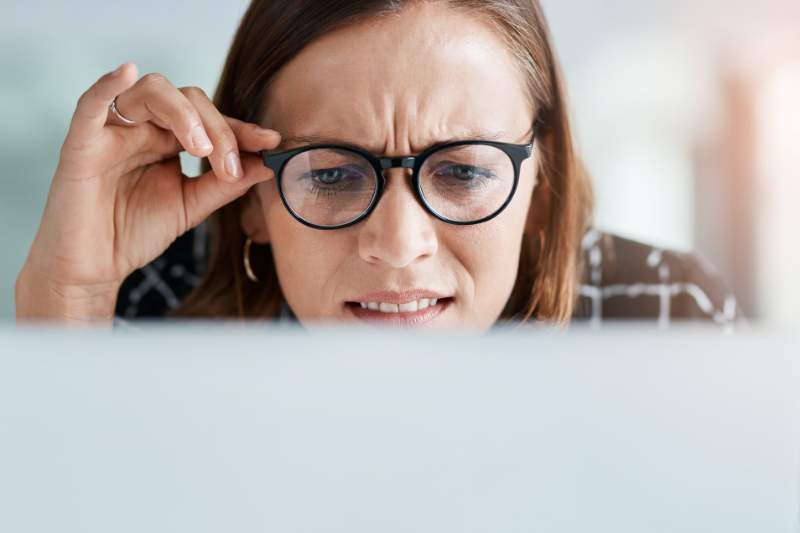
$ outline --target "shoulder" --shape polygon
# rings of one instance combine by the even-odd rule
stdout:
[[[729,325],[742,320],[735,297],[715,268],[698,253],[681,251],[650,244],[593,228],[585,234],[582,244],[582,253],[585,261],[574,318],[592,320],[596,322],[608,319],[653,319],[664,327],[674,320],[706,320],[722,325]]]

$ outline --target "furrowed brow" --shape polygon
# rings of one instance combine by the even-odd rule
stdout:
[[[307,145],[318,144],[335,144],[359,148],[376,154],[381,150],[375,146],[367,146],[356,142],[352,142],[343,137],[317,134],[289,134],[281,137],[281,142],[275,150],[283,150]],[[509,139],[509,134],[504,131],[490,131],[478,129],[468,129],[459,131],[456,135],[449,137],[436,139],[426,146],[420,148],[419,152],[426,150],[431,146],[453,142],[469,140],[499,141],[503,139]]]

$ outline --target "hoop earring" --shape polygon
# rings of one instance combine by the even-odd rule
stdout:
[[[249,280],[255,283],[259,282],[258,278],[255,274],[252,268],[250,260],[250,251],[252,243],[252,239],[248,236],[244,244],[243,255],[243,264],[245,272]]]

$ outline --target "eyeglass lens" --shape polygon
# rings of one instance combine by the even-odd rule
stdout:
[[[360,154],[348,150],[321,148],[302,152],[287,162],[282,171],[282,190],[287,203],[296,214],[308,222],[322,227],[344,225],[358,218],[368,209],[378,188],[379,178],[370,162]],[[433,153],[424,161],[419,174],[419,182],[423,197],[432,210],[444,218],[456,222],[473,222],[492,215],[506,202],[513,188],[515,169],[511,159],[504,151],[490,145],[472,144],[449,147]]]

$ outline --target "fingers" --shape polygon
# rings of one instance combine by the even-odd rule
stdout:
[[[243,149],[255,151],[274,146],[272,142],[279,134],[266,132],[254,125],[248,128],[245,123],[224,117],[202,89],[195,87],[176,88],[165,78],[159,74],[147,74],[133,87],[118,97],[117,102],[128,118],[138,121],[149,121],[158,126],[171,130],[185,149],[190,153],[199,157],[207,156],[212,167],[219,178],[231,182],[239,180],[243,174],[237,133],[241,134],[245,143]],[[237,131],[233,131],[232,125],[237,126]]]
[[[70,125],[67,142],[80,145],[87,144],[90,140],[101,132],[107,120],[110,105],[115,97],[131,87],[136,79],[137,67],[132,63],[124,63],[114,71],[104,75],[86,91],[80,96]]]
[[[275,176],[272,170],[265,166],[260,156],[249,154],[243,154],[243,178],[235,182],[228,182],[218,179],[213,170],[193,179],[183,179],[184,210],[187,230],[197,225],[208,217],[213,212],[241,196],[256,184],[270,180]]]
[[[148,74],[134,82],[137,66],[127,62],[114,73],[106,74],[81,97],[74,120],[73,147],[101,149],[119,160],[152,161],[160,155],[174,155],[183,149],[198,157],[207,157],[216,176],[224,181],[235,182],[243,177],[240,151],[258,152],[276,147],[280,140],[280,133],[222,115],[202,89],[196,87],[176,88],[162,75],[155,73]],[[109,109],[109,105],[116,98],[118,112],[137,123],[132,127],[118,127],[119,121]],[[95,137],[105,127],[109,135],[102,138]]]
[[[148,164],[179,153],[182,149],[179,142],[171,131],[160,128],[151,123],[146,122],[133,128],[117,128],[112,131],[119,137],[116,141],[116,153],[119,158],[128,161],[124,168],[129,170],[144,162]],[[272,150],[280,143],[281,135],[276,131],[262,128],[255,124],[244,122],[234,118],[222,115],[226,124],[223,128],[227,127],[237,139],[233,142],[228,141],[229,144],[238,144],[239,149],[244,152],[258,153],[264,150]],[[217,170],[225,165],[213,154],[209,158],[217,178],[223,171]],[[206,126],[215,146],[219,145],[214,128]],[[223,175],[224,181],[235,181],[227,178]],[[204,115],[203,120],[207,122]]]
[[[262,128],[257,125],[222,115],[203,90],[196,87],[186,87],[179,89],[198,110],[214,146],[212,154],[208,156],[211,165],[218,177],[231,182],[235,181],[242,177],[242,171],[240,151],[256,152],[273,148],[277,146],[280,140],[280,134],[276,131]]]
[[[263,150],[272,150],[279,144],[281,137],[280,133],[274,130],[263,128],[253,123],[249,123],[230,117],[225,117],[225,119],[238,140],[240,149],[243,151],[257,153]]]
[[[240,158],[237,137],[222,114],[217,109],[202,89],[195,87],[188,87],[179,89],[199,112],[214,147],[213,151],[208,157],[209,161],[217,176],[227,181],[233,182],[241,178],[243,174],[242,164]]]
[[[158,127],[151,123],[144,123],[130,128],[112,128],[111,132],[115,137],[113,147],[116,161],[121,165],[117,167],[122,169],[124,174],[142,165],[157,162],[175,156],[180,153],[183,149],[178,140],[172,132]]]
[[[117,97],[118,108],[126,117],[139,123],[150,121],[162,128],[171,130],[187,152],[198,157],[204,157],[212,153],[214,147],[204,127],[202,118],[193,104],[161,74],[151,73],[142,77],[129,89]]]

